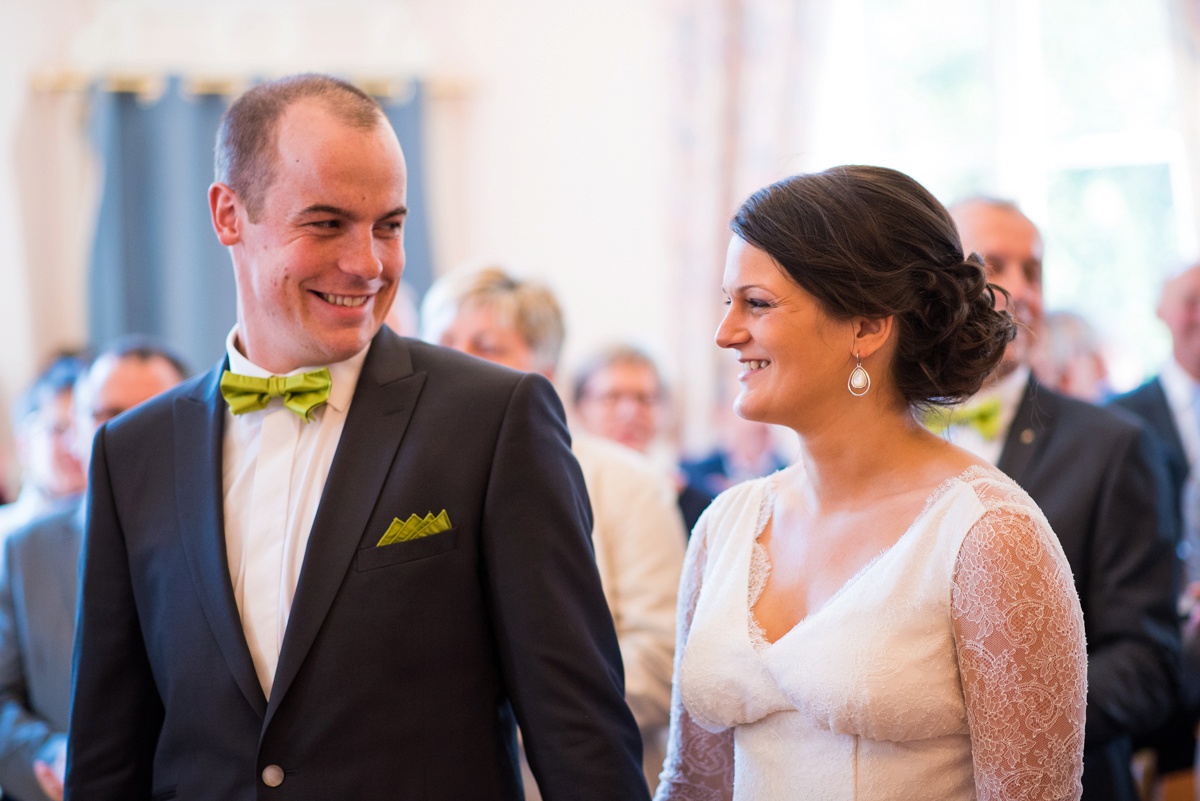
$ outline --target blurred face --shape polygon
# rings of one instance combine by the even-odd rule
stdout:
[[[493,307],[476,304],[469,304],[460,308],[438,339],[439,344],[519,371],[532,372],[536,370],[533,350],[510,321]]]
[[[617,362],[596,372],[587,382],[576,409],[578,419],[587,432],[611,440],[645,453],[657,438],[661,422],[661,390],[654,370],[647,365],[629,362]]]
[[[383,121],[369,131],[349,126],[313,101],[301,101],[287,110],[278,125],[276,175],[264,197],[258,221],[252,222],[239,198],[223,183],[210,188],[210,205],[219,240],[231,249],[238,293],[239,345],[247,357],[259,366],[276,373],[346,360],[368,345],[390,308],[404,265],[402,226],[405,217],[406,175],[404,159],[392,129]]]
[[[1195,380],[1200,380],[1200,265],[1196,265],[1168,281],[1164,288],[1157,315],[1167,326],[1171,333],[1174,358]]]
[[[60,393],[40,408],[27,420],[18,441],[25,480],[42,493],[51,497],[63,497],[83,490],[86,479],[84,469],[74,451],[73,444],[72,392],[68,390]]]
[[[774,436],[770,426],[758,422],[747,420],[729,410],[722,409],[720,438],[725,451],[744,461],[753,461],[772,453],[774,449]]]
[[[103,356],[91,367],[76,399],[75,413],[77,436],[77,448],[84,463],[89,463],[93,438],[100,425],[179,383],[181,378],[169,362],[161,358],[142,359],[134,356],[121,357]]]
[[[814,420],[813,410],[821,406],[851,402],[845,386],[856,362],[852,350],[854,339],[852,324],[835,322],[820,307],[816,299],[787,277],[768,254],[734,235],[729,246],[723,284],[729,307],[715,335],[718,346],[735,351],[740,368],[738,379],[741,389],[733,404],[738,415],[749,420],[785,425],[798,430],[804,420]]]
[[[1016,338],[1007,348],[999,374],[1006,374],[1017,366],[1030,363],[1033,339],[1040,333],[1044,315],[1042,273],[1042,242],[1036,227],[1022,214],[1013,210],[975,202],[954,209],[953,216],[961,236],[964,252],[976,252],[983,258],[990,282],[1005,289],[1010,297],[1006,302],[1002,295],[997,298],[997,308],[1006,308],[1021,325]]]

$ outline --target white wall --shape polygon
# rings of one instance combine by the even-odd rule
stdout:
[[[4,0],[0,5],[0,74],[0,341],[5,344],[0,350],[0,484],[11,480],[11,434],[7,421],[11,400],[27,383],[40,363],[53,351],[82,344],[84,302],[80,286],[87,229],[91,222],[80,210],[89,207],[90,170],[79,137],[70,133],[81,121],[78,106],[68,102],[49,105],[31,89],[31,79],[39,65],[60,63],[70,34],[88,17],[84,3],[73,0],[39,3]],[[38,122],[58,116],[65,124],[48,137]]]
[[[465,76],[468,95],[461,109],[440,109],[432,149],[459,161],[453,172],[431,186],[439,210],[438,255],[443,269],[482,259],[500,259],[516,269],[547,279],[562,297],[568,320],[567,362],[609,339],[632,337],[665,351],[671,328],[673,272],[669,263],[665,179],[669,159],[666,86],[667,21],[659,3],[631,0],[592,3],[531,0],[504,1],[454,0],[427,4],[422,17],[430,37],[433,74]]]

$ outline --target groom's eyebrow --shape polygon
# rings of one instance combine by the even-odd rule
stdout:
[[[352,212],[337,206],[326,204],[313,204],[299,211],[296,216],[301,217],[312,215],[329,215],[352,219],[354,216]],[[386,219],[406,216],[408,210],[406,206],[399,206],[385,213],[379,219]]]

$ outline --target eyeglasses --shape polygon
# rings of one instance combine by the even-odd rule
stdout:
[[[627,401],[639,407],[652,407],[658,405],[661,399],[659,393],[641,392],[630,392],[610,391],[605,393],[593,394],[585,394],[584,401],[593,402],[608,408],[615,407],[623,401]]]

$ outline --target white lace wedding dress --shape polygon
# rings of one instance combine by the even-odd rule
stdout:
[[[829,600],[774,643],[768,643],[750,612],[767,581],[771,563],[757,541],[770,514],[778,475],[742,484],[721,495],[700,521],[691,540],[681,588],[671,740],[656,801],[912,800],[1007,799],[1079,799],[1087,677],[1082,615],[1063,551],[1039,509],[1017,485],[994,468],[975,467],[941,485],[897,544],[877,556]]]

